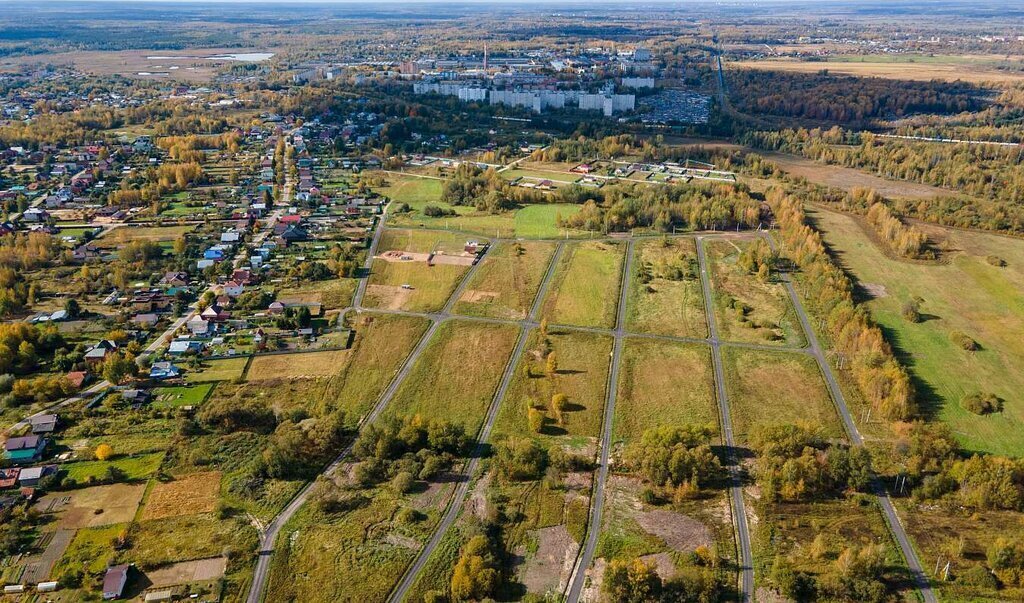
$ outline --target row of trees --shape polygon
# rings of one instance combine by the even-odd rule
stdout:
[[[864,447],[850,447],[827,442],[819,432],[809,427],[787,424],[761,428],[754,433],[750,443],[757,454],[756,475],[764,500],[768,502],[779,500],[789,502],[807,501],[840,494],[848,489],[857,490],[866,490],[871,483],[870,455]]]
[[[803,273],[799,283],[803,286],[805,296],[816,311],[817,315],[825,318],[827,332],[832,340],[833,348],[849,362],[850,369],[865,399],[883,416],[892,420],[906,420],[915,416],[918,411],[911,382],[908,373],[895,357],[891,347],[864,308],[855,304],[852,296],[853,284],[843,271],[833,263],[826,250],[820,234],[806,223],[806,217],[799,201],[787,196],[781,189],[772,189],[766,197],[776,217],[784,245],[784,254],[794,261]]]
[[[905,257],[917,259],[933,259],[935,254],[927,248],[928,242],[927,236],[920,229],[904,224],[880,199],[870,203],[866,217],[877,233],[897,254]],[[869,195],[875,192],[871,191]]]

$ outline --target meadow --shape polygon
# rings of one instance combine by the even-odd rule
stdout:
[[[693,239],[663,239],[643,242],[635,247],[634,273],[630,275],[626,325],[631,332],[647,333],[682,337],[705,338],[708,333],[702,289],[696,269],[696,249]]]
[[[565,246],[542,309],[542,315],[552,323],[593,327],[612,328],[615,323],[625,248],[625,244],[610,242],[587,242]]]
[[[420,312],[434,312],[442,309],[468,270],[466,266],[443,264],[428,265],[421,261],[393,262],[375,258],[363,302],[365,307]]]
[[[555,249],[554,243],[534,242],[501,242],[489,251],[453,309],[455,314],[517,320],[526,319]]]

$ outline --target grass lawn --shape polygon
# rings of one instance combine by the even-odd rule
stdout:
[[[137,227],[124,226],[112,229],[102,236],[93,241],[96,246],[103,249],[115,249],[131,241],[138,241],[143,240],[155,242],[171,242],[194,230],[195,226],[191,225],[173,225],[175,226],[151,227]]]
[[[691,239],[666,239],[643,242],[635,247],[634,274],[630,275],[630,288],[627,306],[627,327],[630,331],[683,337],[705,338],[709,334],[704,310],[702,289],[697,265],[695,242]],[[644,282],[640,275],[646,275],[648,282]]]
[[[439,179],[410,176],[402,176],[394,174],[380,174],[386,178],[388,186],[375,188],[377,192],[395,202],[404,202],[412,206],[419,208],[428,203],[435,203],[440,202],[443,186],[443,181]]]
[[[890,259],[874,244],[854,218],[817,209],[810,213],[843,266],[874,296],[867,304],[873,318],[880,324],[914,378],[918,397],[927,415],[949,424],[965,450],[1018,456],[1024,456],[1024,370],[1024,290],[1024,242],[1011,238],[923,226],[933,239],[946,238],[952,251],[948,263],[913,263]],[[961,408],[960,401],[967,395],[980,392],[996,394],[1003,402],[1003,411],[979,417]],[[914,296],[925,299],[920,309],[926,320],[912,324],[901,316],[901,307]],[[967,352],[951,341],[950,334],[957,330],[977,341],[981,349]],[[1004,268],[991,265],[985,260],[989,255],[1001,257],[1007,264]]]
[[[329,410],[339,407],[362,415],[369,411],[385,389],[428,327],[429,321],[421,318],[389,315],[364,315],[356,320],[354,341],[347,362],[338,368],[330,380],[324,398]]]
[[[805,424],[819,429],[828,436],[843,437],[843,429],[833,402],[826,388],[818,366],[812,357],[800,353],[765,351],[724,347],[723,352],[723,364],[732,419],[738,442],[747,442],[755,427],[790,423]]]
[[[557,359],[557,372],[552,379],[545,375],[545,345],[537,331],[533,332],[528,346],[518,364],[515,375],[500,409],[496,423],[494,439],[526,436],[562,439],[567,436],[571,443],[587,447],[600,433],[606,395],[610,356],[613,340],[609,336],[580,332],[562,332],[552,329],[549,335],[550,347]],[[536,435],[529,428],[527,415],[530,405],[544,408],[548,420],[541,433]],[[549,407],[552,396],[558,392],[568,396],[569,408],[563,412],[562,425],[558,424]]]
[[[637,338],[628,338],[625,343],[621,363],[613,436],[617,441],[638,438],[646,430],[659,425],[677,426],[689,424],[708,425],[716,434],[720,428],[709,347],[701,344],[689,344]]]
[[[522,238],[549,238],[564,237],[566,230],[558,227],[557,222],[558,217],[568,218],[576,214],[581,209],[581,205],[551,203],[553,204],[535,204],[527,205],[515,211],[514,226],[516,236]],[[588,233],[574,229],[567,229],[570,237],[586,236]]]
[[[113,542],[120,534],[128,528],[128,524],[120,523],[100,527],[82,528],[77,531],[72,541],[62,556],[53,567],[50,576],[51,580],[59,580],[66,575],[79,571],[88,574],[102,574],[113,561],[115,554]]]
[[[567,246],[564,250],[553,278],[550,290],[542,308],[542,313],[551,323],[610,328],[615,324],[625,245],[619,243],[597,242],[587,242]]]
[[[372,266],[367,288],[363,303],[365,307],[423,312],[431,312],[441,310],[468,270],[467,266],[440,264],[429,266],[424,262],[419,261],[401,262],[392,262],[381,259],[375,259]]]
[[[284,302],[314,302],[322,304],[323,310],[329,310],[347,307],[351,305],[354,293],[358,284],[357,279],[347,278],[338,278],[312,283],[299,287],[284,289],[277,293],[277,299]]]
[[[454,313],[467,315],[519,320],[526,318],[533,303],[555,249],[554,243],[532,242],[502,242],[489,252],[467,286],[461,298],[454,306]]]
[[[154,400],[151,405],[155,408],[176,408],[184,406],[197,406],[204,402],[216,383],[211,382],[193,386],[158,387],[153,390]]]
[[[153,453],[122,457],[107,461],[82,461],[63,464],[59,467],[67,472],[66,478],[74,480],[78,483],[87,483],[91,477],[98,480],[105,478],[109,467],[115,467],[124,472],[127,480],[136,480],[146,478],[153,474],[159,467],[164,455],[163,451]]]
[[[417,414],[429,419],[436,418],[461,422],[471,434],[477,430],[492,399],[516,341],[519,329],[515,326],[449,321],[441,326],[398,390],[387,411],[392,417]]]
[[[714,307],[721,338],[726,341],[769,343],[798,347],[805,344],[805,338],[784,286],[780,283],[760,281],[756,275],[747,273],[736,265],[741,248],[730,241],[713,241],[705,243],[714,300]],[[733,300],[746,305],[749,310],[744,314],[730,306]]]
[[[193,383],[200,383],[216,381],[228,381],[237,379],[242,376],[249,361],[249,357],[241,357],[237,358],[229,358],[203,361],[203,368],[197,371],[188,371],[185,377],[188,382]]]

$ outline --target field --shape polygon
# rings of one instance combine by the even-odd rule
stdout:
[[[131,241],[169,242],[179,238],[196,228],[191,225],[179,226],[152,227],[136,227],[124,226],[110,230],[102,236],[94,240],[94,244],[101,249],[115,249]]]
[[[553,243],[530,242],[514,243],[502,242],[489,252],[467,286],[462,296],[453,308],[454,313],[475,316],[520,320],[526,318],[533,303],[555,248]]]
[[[120,75],[130,78],[165,79],[172,74],[175,80],[204,81],[213,77],[219,68],[237,62],[212,58],[228,54],[257,52],[250,48],[204,48],[200,51],[137,50],[109,51],[79,51],[48,54],[45,61],[55,65],[73,65],[77,70],[99,76]],[[26,62],[26,57],[11,57],[0,61],[0,69],[18,68]],[[38,56],[30,55],[27,59],[28,64],[38,62]],[[274,52],[273,48],[265,52]]]
[[[287,379],[325,377],[335,374],[341,366],[348,362],[351,355],[351,350],[335,350],[328,351],[281,354],[258,355],[253,357],[246,375],[248,381],[258,381],[270,379]]]
[[[151,405],[155,408],[178,408],[184,406],[198,406],[206,399],[215,385],[213,382],[192,386],[157,387],[153,391],[155,397]]]
[[[608,328],[614,327],[625,245],[617,243],[597,242],[587,242],[566,246],[556,269],[550,289],[542,309],[542,315],[553,323]]]
[[[223,554],[228,547],[245,555],[256,548],[256,531],[244,516],[222,521],[209,513],[204,513],[137,522],[132,525],[130,532],[131,548],[119,554],[120,562],[138,563],[145,569],[181,561],[213,557]]]
[[[420,415],[428,419],[438,418],[463,423],[469,433],[474,433],[482,421],[506,366],[518,335],[518,328],[512,326],[450,321],[443,324],[399,388],[387,411],[391,416]]]
[[[147,520],[209,512],[214,510],[219,496],[221,475],[220,471],[213,471],[186,475],[169,482],[159,482],[152,489],[143,507],[142,519]]]
[[[742,248],[730,241],[714,241],[705,244],[712,283],[715,310],[721,338],[725,341],[800,346],[806,342],[784,286],[779,283],[762,281],[755,275],[744,272],[736,263]],[[745,311],[736,310],[736,305],[745,305]]]
[[[51,580],[58,580],[67,575],[79,571],[89,574],[101,574],[113,561],[115,554],[112,544],[117,537],[127,530],[127,524],[122,523],[99,527],[79,529],[67,549],[51,570]]]
[[[447,233],[434,231],[410,229],[392,229],[388,228],[381,236],[378,247],[378,253],[395,250],[417,253],[429,253],[434,251],[450,253],[462,252],[466,239],[462,233]]]
[[[723,348],[723,362],[732,418],[738,442],[746,442],[756,427],[790,423],[804,424],[817,428],[830,437],[842,437],[843,433],[837,412],[826,388],[818,366],[811,356],[796,353],[753,350],[738,348]]]
[[[634,274],[630,275],[626,325],[629,330],[635,332],[684,337],[705,338],[708,334],[703,302],[703,295],[696,264],[696,249],[692,239],[667,239],[663,241],[648,241],[636,246],[634,262]],[[648,276],[641,279],[641,273]]]
[[[142,484],[114,484],[110,485],[89,487],[68,492],[50,493],[42,497],[34,506],[38,511],[48,513],[57,513],[57,527],[70,529],[95,527],[132,521],[146,490],[146,486]]]
[[[1024,74],[1012,71],[1002,71],[994,68],[994,64],[1000,57],[947,56],[943,57],[910,56],[890,57],[883,55],[834,56],[825,61],[806,61],[783,59],[739,61],[728,64],[730,68],[741,68],[814,74],[826,69],[831,74],[864,77],[877,77],[902,80],[930,81],[934,79],[954,81],[959,80],[973,83],[994,82],[1012,83],[1024,80]]]
[[[164,455],[163,451],[135,456],[120,457],[109,461],[82,461],[65,464],[60,467],[67,471],[66,478],[71,479],[78,483],[85,483],[93,479],[103,479],[110,468],[115,468],[125,473],[125,480],[138,480],[147,478],[157,470]]]
[[[563,230],[556,225],[559,217],[568,218],[580,211],[581,205],[561,204],[551,203],[553,204],[537,204],[525,206],[515,211],[514,222],[515,236],[523,238],[553,238],[564,237],[566,233],[570,236],[582,236],[587,233],[573,229]]]
[[[320,303],[324,310],[330,310],[348,307],[352,302],[353,296],[357,286],[357,280],[350,278],[338,278],[307,284],[299,287],[284,289],[278,292],[277,300],[287,303],[301,302],[312,303]]]
[[[837,213],[816,209],[810,214],[824,234],[826,243],[835,251],[841,264],[859,281],[861,290],[871,297],[868,306],[874,319],[880,323],[914,377],[919,399],[926,414],[949,424],[965,450],[1019,456],[1024,455],[1024,440],[1020,437],[1024,424],[1024,339],[1019,336],[1024,332],[1024,243],[1013,238],[924,227],[936,237],[945,238],[951,251],[943,263],[913,263],[890,259],[872,241],[855,219]],[[1003,401],[1003,411],[978,417],[959,406],[963,397],[978,392],[993,393]],[[909,323],[901,314],[902,306],[914,296],[922,298],[922,322]],[[979,343],[977,351],[965,351],[951,340],[951,334],[960,331]],[[985,259],[992,255],[1006,260],[1006,267],[991,266]]]
[[[428,326],[428,320],[414,317],[365,314],[355,320],[356,332],[348,362],[337,369],[329,381],[324,399],[329,409],[343,408],[360,416],[368,412],[395,375],[401,365],[409,355]]]
[[[186,380],[191,383],[202,383],[216,381],[230,381],[241,378],[249,361],[248,357],[239,357],[204,361],[204,365],[202,369],[198,371],[189,371],[186,376]]]
[[[610,336],[570,331],[558,332],[553,328],[548,338],[550,347],[557,360],[557,372],[552,376],[546,376],[545,343],[535,330],[519,363],[496,422],[494,438],[533,436],[548,439],[569,436],[569,442],[581,447],[588,447],[600,432],[605,402],[612,340]],[[529,428],[527,414],[529,406],[542,408],[548,418],[540,434],[534,434]],[[568,396],[568,406],[562,413],[561,424],[550,408],[550,400],[558,393]]]
[[[710,426],[717,433],[719,422],[709,348],[705,345],[679,343],[629,337],[625,343],[622,357],[615,413],[613,436],[615,440],[639,437],[645,430],[658,425],[677,426],[691,424]]]

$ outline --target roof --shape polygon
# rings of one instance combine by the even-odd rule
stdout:
[[[36,467],[29,467],[21,470],[20,474],[18,476],[19,481],[36,480],[40,479],[44,473],[45,467],[40,466]]]
[[[8,451],[31,449],[39,448],[41,436],[33,435],[28,436],[15,437],[8,439],[5,443],[5,449]]]
[[[114,597],[120,596],[127,579],[129,569],[129,565],[119,565],[108,568],[104,577],[103,584],[103,591],[104,597],[111,595]]]
[[[54,431],[59,417],[55,414],[45,414],[29,418],[29,421],[32,426],[32,429],[34,433]]]

